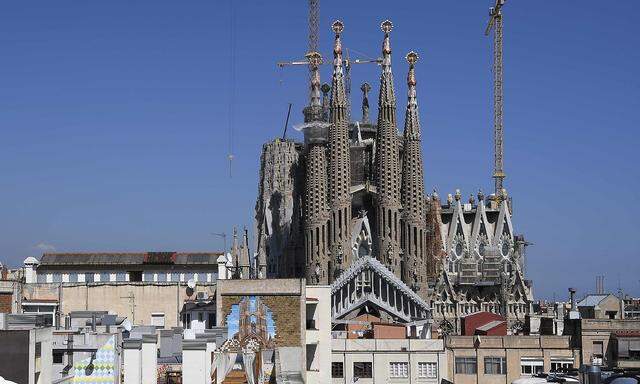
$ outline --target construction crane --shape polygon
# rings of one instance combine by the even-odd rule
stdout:
[[[494,34],[493,57],[493,76],[494,86],[493,90],[494,104],[494,167],[493,176],[495,183],[495,197],[499,202],[503,197],[503,182],[505,177],[503,159],[504,154],[503,149],[503,29],[502,8],[506,0],[496,0],[495,5],[490,8],[489,14],[490,18],[485,31],[485,36],[488,36],[493,29]]]
[[[313,52],[318,52],[319,46],[318,42],[319,30],[319,6],[320,0],[309,0],[309,42],[308,53]],[[347,99],[347,115],[350,119],[351,107],[350,99],[351,87],[351,79],[350,72],[352,64],[363,64],[372,63],[379,64],[383,61],[380,59],[356,59],[351,61],[349,57],[349,49],[345,47],[345,58],[343,62],[345,66],[345,91]],[[301,61],[278,62],[277,66],[281,69],[287,66],[295,66],[302,65],[307,66],[310,64],[306,59]],[[333,64],[330,62],[324,63],[324,65]],[[309,72],[309,76],[311,76],[311,72]]]
[[[350,93],[351,95],[351,66],[354,64],[376,64],[380,65],[382,63],[382,59],[360,59],[350,60],[349,55],[349,49],[345,47],[345,57],[343,60],[343,64],[345,67],[345,90],[347,101],[347,117],[350,118],[351,110]],[[280,69],[288,66],[309,65],[309,61],[292,61],[288,62],[278,62],[277,65]],[[333,65],[333,62],[324,62],[320,65]]]

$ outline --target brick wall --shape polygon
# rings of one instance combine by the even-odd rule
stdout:
[[[0,293],[0,313],[11,313],[12,311],[12,294],[10,293]]]
[[[291,295],[265,296],[257,295],[272,312],[273,318],[276,330],[275,342],[277,347],[292,347],[301,346],[301,333],[304,326],[301,322],[300,303],[300,296]],[[239,303],[244,296],[232,295],[224,295],[222,298],[222,326],[226,325],[226,319],[230,312],[232,306]]]

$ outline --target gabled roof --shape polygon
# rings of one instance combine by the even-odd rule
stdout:
[[[359,258],[345,271],[335,280],[331,287],[332,291],[332,296],[337,295],[340,290],[346,285],[357,279],[363,271],[368,270],[373,271],[379,278],[384,280],[390,286],[392,286],[400,292],[403,297],[411,302],[418,308],[421,313],[425,313],[428,318],[430,315],[430,306],[403,282],[391,272],[381,263],[377,260],[367,256]],[[403,311],[398,310],[395,305],[391,305],[382,298],[375,295],[375,290],[354,299],[346,308],[341,308],[339,312],[336,312],[334,307],[332,317],[339,318],[365,305],[371,304],[377,307],[383,311],[391,314],[401,319],[406,322],[412,321],[414,319]]]

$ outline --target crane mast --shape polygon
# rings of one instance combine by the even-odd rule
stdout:
[[[318,52],[319,17],[319,0],[309,0],[309,48],[308,52]]]
[[[493,176],[495,183],[495,197],[499,202],[503,196],[503,183],[505,176],[503,158],[504,154],[503,145],[503,22],[501,9],[506,0],[496,0],[495,6],[490,8],[490,19],[484,34],[488,36],[492,29],[494,35],[493,56],[493,72],[494,124],[494,165]]]

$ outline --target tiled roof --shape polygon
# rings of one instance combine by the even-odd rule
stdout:
[[[193,265],[212,264],[216,264],[221,252],[142,252],[120,253],[44,253],[40,261],[40,267],[45,266],[69,266],[73,265],[77,266],[88,265],[125,265],[158,264]]]

